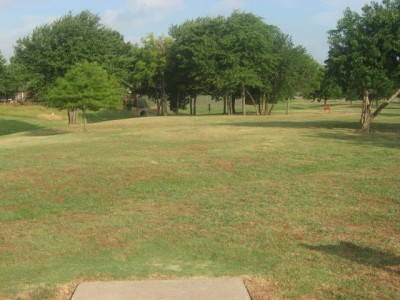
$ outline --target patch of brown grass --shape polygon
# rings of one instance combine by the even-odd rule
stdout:
[[[254,277],[246,276],[244,279],[245,284],[247,288],[252,300],[278,300],[283,299],[282,297],[278,296],[278,285],[264,278],[258,277]]]
[[[51,121],[55,121],[62,120],[63,118],[62,116],[52,113],[48,113],[50,114],[41,114],[37,115],[37,118],[42,120]]]

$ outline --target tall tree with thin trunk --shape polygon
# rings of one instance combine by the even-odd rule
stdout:
[[[268,74],[274,69],[274,56],[271,50],[273,43],[273,34],[276,28],[267,24],[259,17],[253,14],[236,11],[227,18],[221,40],[221,49],[225,54],[225,58],[219,61],[216,85],[228,94],[234,95],[241,99],[242,109],[242,114],[246,116],[246,92],[247,88],[256,88],[260,89],[263,85],[262,78],[263,74]]]
[[[169,32],[174,41],[170,54],[169,69],[172,75],[167,78],[172,79],[176,82],[169,86],[175,90],[175,93],[179,92],[180,96],[189,100],[191,114],[196,114],[196,99],[199,94],[214,94],[213,86],[216,75],[217,68],[216,64],[222,57],[221,53],[220,42],[222,32],[225,22],[225,18],[220,17],[214,18],[200,18],[193,20],[187,21],[180,25],[171,26]]]
[[[168,53],[173,41],[167,37],[157,37],[153,34],[149,34],[148,36],[142,39],[141,44],[136,50],[136,52],[132,68],[132,85],[134,92],[147,96],[157,103],[157,115],[167,115],[167,102],[168,98],[167,91],[167,71]]]

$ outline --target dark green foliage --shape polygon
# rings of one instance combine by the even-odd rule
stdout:
[[[82,62],[84,63],[78,63],[67,72],[64,77],[58,78],[53,86],[47,90],[45,99],[47,105],[55,108],[73,110],[79,109],[83,111],[85,123],[86,119],[85,113],[88,110],[96,111],[102,108],[109,109],[115,109],[121,102],[123,90],[115,78],[109,76],[106,70],[96,63]]]
[[[100,23],[100,18],[88,11],[84,11],[76,15],[70,13],[52,23],[41,26],[35,29],[32,34],[19,40],[15,48],[15,55],[13,58],[13,62],[25,68],[25,73],[30,75],[29,88],[32,95],[36,95],[45,89],[54,82],[59,77],[63,76],[72,67],[79,62],[85,61],[98,63],[108,70],[110,74],[116,75],[122,83],[127,77],[125,66],[128,59],[129,47],[123,40],[123,37],[117,32],[107,28]]]
[[[188,21],[170,28],[171,39],[166,37],[155,37],[152,33],[143,39],[141,45],[128,45],[120,34],[102,25],[99,17],[86,10],[76,15],[70,13],[52,23],[36,28],[32,34],[21,39],[17,43],[12,63],[23,75],[23,80],[18,80],[18,87],[29,90],[30,96],[40,100],[40,95],[46,93],[46,89],[61,77],[77,63],[85,61],[98,63],[134,93],[148,96],[156,102],[159,114],[166,114],[167,98],[174,110],[185,107],[187,103],[193,103],[198,95],[204,94],[211,95],[218,99],[232,99],[241,97],[243,101],[250,97],[255,105],[262,98],[274,103],[279,99],[293,96],[297,91],[309,96],[319,85],[319,66],[306,52],[303,47],[294,47],[289,37],[280,32],[278,28],[267,24],[259,17],[254,14],[236,11],[228,17],[204,18]]]
[[[0,51],[0,74],[1,76],[4,72],[6,67],[6,61],[4,57]]]
[[[6,59],[2,55],[0,51],[0,99],[4,100],[8,99],[13,98],[16,93],[24,90],[23,88],[24,84],[27,80],[24,75],[23,71],[19,65],[13,64],[7,64]]]
[[[299,92],[309,95],[319,88],[319,83],[321,79],[321,67],[306,52],[303,47],[294,47],[289,37],[280,32],[278,28],[267,24],[259,17],[249,13],[236,11],[227,18],[222,17],[212,18],[198,18],[170,28],[170,34],[175,43],[171,49],[169,69],[173,79],[169,82],[172,93],[179,94],[181,99],[194,97],[200,94],[209,94],[217,98],[226,97],[230,99],[248,97],[255,103],[263,96],[273,102],[286,97],[290,97]],[[254,94],[256,99],[249,95]]]
[[[172,40],[166,37],[155,37],[152,33],[145,38],[142,39],[142,46],[140,47],[132,46],[132,53],[134,58],[131,67],[131,88],[135,93],[139,93],[147,96],[157,103],[158,113],[159,115],[163,115],[167,113],[166,98],[166,78],[167,58],[168,52],[171,46]]]
[[[400,33],[400,11],[399,9],[400,1],[396,0],[385,0],[381,4],[374,2],[365,6],[361,15],[348,9],[345,11],[344,16],[338,23],[336,29],[329,32],[329,37],[330,49],[327,64],[328,75],[338,83],[343,89],[346,94],[350,94],[358,93],[359,97],[362,97],[363,90],[368,89],[370,94],[374,94],[379,97],[386,97],[390,95],[398,85],[400,78],[400,45],[399,41]]]
[[[5,71],[6,67],[5,60],[0,51],[0,99],[4,96],[5,92]]]
[[[317,91],[315,96],[320,99],[327,100],[341,99],[343,96],[342,88],[333,80],[328,76],[327,75],[326,70],[324,70],[323,73],[323,78],[321,82],[320,87]],[[349,99],[348,95],[346,99]]]
[[[400,32],[400,0],[383,0],[382,3],[374,2],[364,6],[361,15],[348,9],[344,12],[344,16],[338,23],[336,29],[329,32],[329,40],[330,46],[329,57],[326,62],[327,66],[328,76],[338,84],[348,96],[358,95],[359,98],[363,97],[363,108],[361,118],[361,122],[365,131],[369,131],[373,117],[370,98],[371,94],[375,98],[385,98],[389,96],[399,87],[400,77],[400,46],[399,42]]]

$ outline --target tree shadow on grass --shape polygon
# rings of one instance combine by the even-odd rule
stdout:
[[[248,122],[226,123],[220,124],[225,126],[228,125],[242,127],[249,127],[272,128],[309,128],[332,129],[352,129],[357,130],[361,129],[361,125],[358,121],[338,120],[324,120],[302,121],[277,121],[265,119],[264,121]],[[372,123],[372,132],[400,132],[400,124],[386,123]]]
[[[1,120],[0,118],[0,136],[2,136],[17,133],[31,131],[41,129],[44,127],[37,125],[25,122],[14,120]]]
[[[313,136],[321,138],[332,140],[338,140],[345,141],[351,143],[370,145],[377,147],[389,148],[398,149],[400,148],[400,134],[392,133],[385,133],[381,134],[375,133],[370,134],[356,133],[343,133],[327,132],[325,133],[319,133]]]
[[[400,256],[396,256],[395,254],[383,252],[369,247],[359,246],[350,242],[344,241],[340,241],[339,244],[327,245],[318,245],[316,246],[304,244],[299,245],[310,250],[326,253],[330,255],[334,255],[353,262],[367,266],[381,269],[394,274],[400,275]]]
[[[360,131],[361,126],[359,122],[340,120],[327,120],[305,121],[290,121],[284,122],[280,121],[266,120],[268,121],[254,122],[241,122],[220,124],[226,126],[249,127],[272,128],[276,128],[323,129],[315,132],[309,132],[314,136],[329,139],[334,139],[352,142],[353,143],[365,143],[381,147],[396,148],[400,147],[400,124],[384,123],[379,123],[373,124],[371,134],[366,134]],[[351,131],[336,131],[333,129],[348,129]]]
[[[297,129],[306,128],[314,128],[331,129],[340,128],[359,129],[360,127],[359,123],[355,122],[344,121],[336,120],[324,120],[302,121],[291,121],[289,118],[288,121],[278,121],[265,119],[261,121],[249,122],[242,122],[224,123],[220,125],[227,125],[241,127],[249,127],[272,128],[299,128]]]
[[[99,111],[97,112],[88,112],[87,115],[87,121],[90,123],[95,123],[109,121],[116,120],[120,120],[134,118],[136,117],[132,112],[128,111]]]
[[[39,137],[40,136],[49,136],[65,134],[69,133],[68,131],[55,129],[49,128],[45,128],[43,129],[39,129],[30,131],[25,134],[27,136]]]

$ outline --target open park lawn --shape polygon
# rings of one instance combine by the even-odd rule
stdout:
[[[368,136],[359,132],[360,103],[332,102],[332,113],[322,112],[322,103],[292,102],[290,114],[286,116],[278,106],[271,116],[230,116],[216,115],[133,118],[104,121],[106,114],[90,115],[87,134],[83,132],[82,125],[67,126],[65,114],[38,107],[0,107],[0,299],[68,299],[78,282],[90,280],[120,280],[207,277],[243,277],[253,299],[400,299],[400,102],[392,103],[373,123],[374,132]]]

